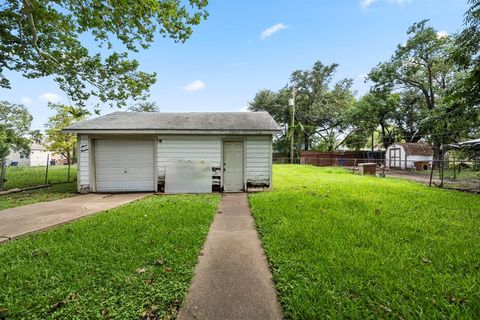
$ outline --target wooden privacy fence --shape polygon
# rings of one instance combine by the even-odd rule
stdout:
[[[364,163],[373,162],[379,164],[384,163],[385,155],[385,151],[334,151],[328,152],[306,151],[301,152],[300,163],[318,166],[345,166],[347,167],[354,166],[360,163]]]

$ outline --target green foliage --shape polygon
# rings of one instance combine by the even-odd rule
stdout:
[[[320,138],[322,142],[326,144],[328,149],[335,149],[338,145],[338,136],[343,133],[348,127],[346,115],[353,104],[355,99],[351,90],[352,84],[352,79],[345,79],[332,83],[338,64],[324,65],[318,60],[311,69],[294,71],[291,76],[289,85],[276,92],[269,90],[260,90],[250,103],[250,111],[267,111],[284,129],[283,133],[276,143],[276,148],[287,145],[284,141],[293,135],[295,136],[296,151],[302,150],[309,150],[312,146],[312,142]],[[294,87],[296,92],[295,105],[295,127],[291,129],[292,113],[289,103]]]
[[[384,179],[354,175],[348,170],[290,165],[274,165],[273,192],[249,194],[249,200],[272,271],[286,319],[476,319],[480,313],[480,300],[478,262],[480,252],[478,226],[480,199],[477,195],[431,188],[418,184],[390,178]]]
[[[132,112],[158,112],[161,110],[155,102],[141,102],[131,107],[130,106],[128,110]]]
[[[63,319],[67,318],[86,319],[148,319],[162,319],[173,318],[187,292],[197,260],[219,201],[219,195],[179,195],[175,196],[155,196],[85,218],[67,225],[0,245],[0,282],[2,286],[0,293],[0,305],[8,310],[0,315],[9,319]]]
[[[186,41],[192,33],[192,27],[198,24],[207,17],[206,7],[209,0],[163,0],[113,1],[97,0],[86,2],[67,0],[6,0],[0,6],[0,87],[9,88],[10,82],[5,71],[9,70],[17,72],[28,78],[38,78],[51,76],[76,104],[83,106],[89,97],[95,97],[100,101],[96,108],[102,103],[124,107],[129,99],[137,100],[146,98],[145,92],[155,81],[156,75],[138,71],[138,61],[130,59],[127,52],[114,52],[114,45],[135,52],[149,47],[157,34],[181,42]],[[102,54],[89,51],[82,43],[81,38],[87,35],[97,42]]]
[[[451,53],[450,60],[456,63],[459,72],[455,79],[453,87],[448,91],[448,99],[451,105],[450,109],[450,113],[454,115],[454,119],[458,119],[454,125],[455,129],[476,128],[480,126],[480,0],[470,0],[471,7],[467,12],[465,16],[465,28],[455,39],[455,45]],[[478,130],[472,132],[472,136],[480,134]]]
[[[22,105],[13,104],[6,101],[0,101],[0,159],[4,158],[9,154],[12,149],[24,152],[28,154],[30,150],[29,149],[30,140],[29,136],[32,117],[26,108]]]
[[[76,134],[72,133],[63,133],[62,130],[73,123],[84,119],[89,114],[86,110],[82,108],[58,104],[51,104],[50,102],[49,107],[57,113],[50,117],[45,125],[46,128],[45,133],[45,145],[48,150],[56,154],[61,154],[71,163],[75,161],[76,153]]]
[[[454,43],[453,39],[449,36],[442,36],[433,28],[428,26],[428,19],[411,25],[408,31],[409,38],[404,45],[399,45],[390,60],[380,64],[370,72],[369,77],[374,83],[374,89],[407,91],[404,101],[404,114],[414,121],[398,118],[401,113],[397,113],[397,125],[404,124],[402,135],[411,136],[420,130],[422,135],[433,142],[435,151],[435,157],[438,158],[440,146],[467,136],[471,133],[464,128],[472,128],[472,126],[464,126],[471,121],[472,114],[465,114],[466,105],[452,104],[449,95],[457,80],[465,76],[457,70],[450,56]],[[423,97],[423,102],[418,100],[419,95]],[[478,111],[474,118],[478,118]]]

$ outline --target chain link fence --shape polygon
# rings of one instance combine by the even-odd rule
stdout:
[[[359,158],[335,158],[330,157],[326,158],[295,158],[293,162],[297,164],[327,167],[340,167],[349,170],[353,173],[358,173],[359,165],[367,163],[373,163],[377,166],[376,170],[377,176],[384,177],[393,177],[400,178],[422,183],[434,187],[452,189],[471,192],[480,193],[480,160],[462,160],[408,161],[405,163],[398,163],[398,167],[391,167],[387,166],[385,159]],[[290,164],[290,158],[274,158],[273,164]]]
[[[71,165],[70,170],[70,175],[68,172],[68,165],[54,165],[50,166],[3,166],[3,173],[1,176],[4,182],[3,185],[3,190],[0,183],[0,191],[7,191],[7,190],[19,188],[20,189],[48,184],[64,183],[76,180],[76,165]]]

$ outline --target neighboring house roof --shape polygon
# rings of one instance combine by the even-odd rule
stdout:
[[[32,143],[30,146],[30,150],[33,151],[47,151],[47,150],[43,145],[35,143]]]
[[[65,128],[64,131],[69,132],[108,131],[197,131],[271,131],[273,132],[281,130],[273,118],[266,112],[202,112],[180,113],[148,112],[114,112],[103,116],[74,124]]]
[[[416,142],[418,143],[395,143],[395,145],[399,145],[402,146],[405,151],[406,155],[412,156],[410,155],[434,156],[433,155],[434,153],[432,148],[429,144],[421,142]]]

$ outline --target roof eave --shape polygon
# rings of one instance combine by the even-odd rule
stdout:
[[[221,130],[176,130],[154,129],[128,129],[130,130],[122,129],[70,129],[66,128],[61,131],[67,133],[94,134],[116,134],[120,135],[133,134],[143,134],[141,135],[150,134],[241,134],[245,135],[266,134],[270,135],[277,133],[281,131],[280,129],[275,130],[273,129],[264,130],[260,129],[259,130],[251,129],[243,129]]]

